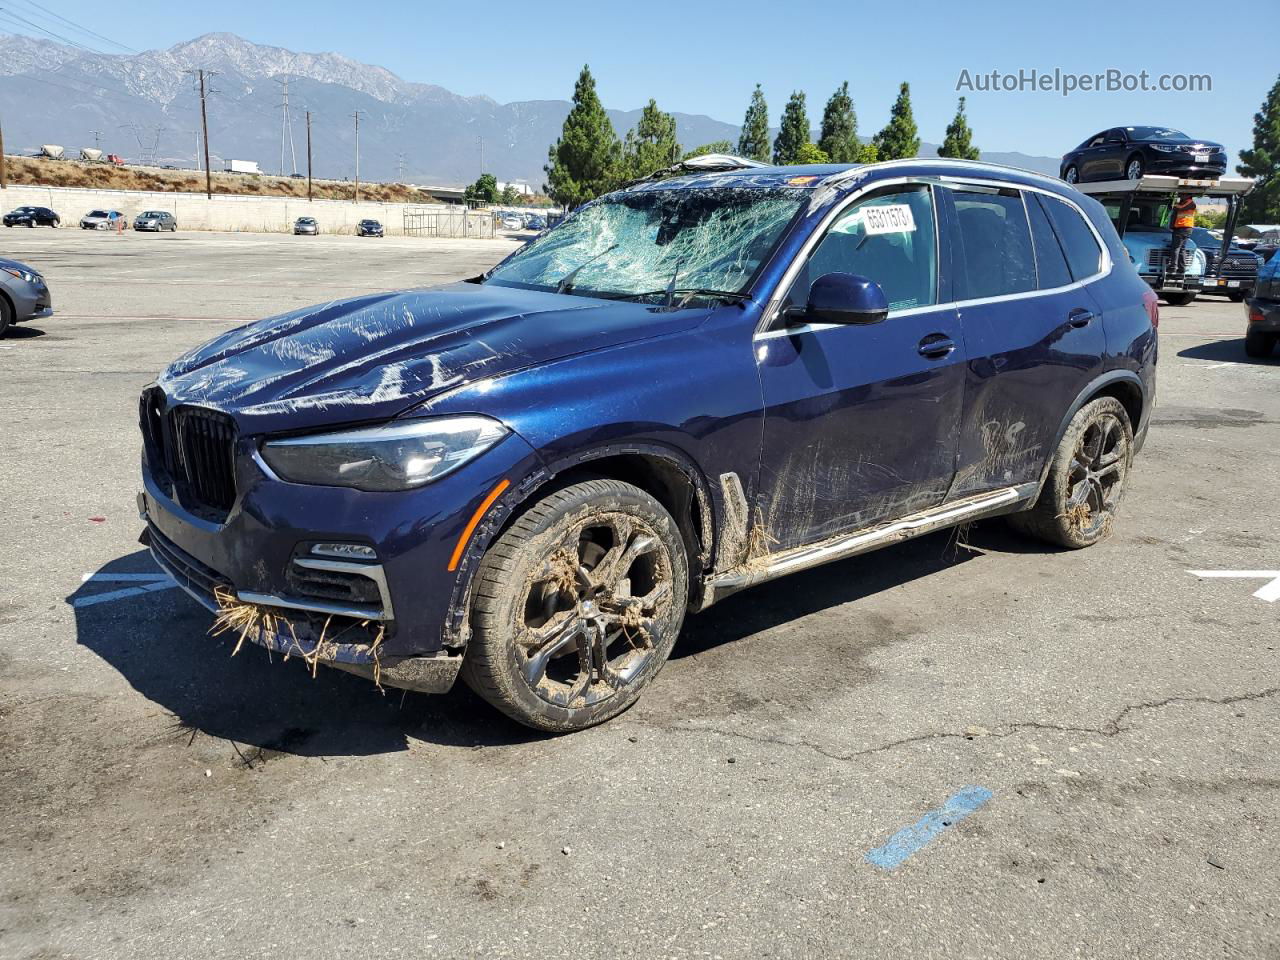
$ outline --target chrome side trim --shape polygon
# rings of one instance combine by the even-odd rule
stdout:
[[[1036,496],[1039,485],[1032,483],[981,494],[924,511],[869,529],[842,536],[822,543],[798,547],[762,558],[756,567],[746,565],[708,579],[701,609],[742,589],[789,574],[860,554],[874,549],[1003,510],[1021,501],[1029,500]]]
[[[316,600],[301,601],[280,596],[244,591],[237,591],[237,598],[244,603],[305,611],[329,615],[346,616],[363,620],[384,620],[379,609],[371,605],[346,604]]]

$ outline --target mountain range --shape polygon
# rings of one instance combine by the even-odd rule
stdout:
[[[44,143],[62,144],[73,157],[82,146],[96,146],[134,161],[192,167],[196,155],[200,108],[195,70],[204,69],[208,78],[209,144],[216,169],[225,158],[257,160],[264,172],[306,171],[305,111],[311,111],[314,175],[341,178],[355,174],[356,112],[359,116],[360,174],[362,180],[398,180],[448,187],[473,181],[482,169],[505,181],[523,181],[540,188],[549,145],[555,141],[571,104],[563,100],[532,100],[501,104],[486,96],[461,96],[439,86],[406,81],[382,67],[364,64],[335,53],[305,53],[252,43],[230,33],[210,33],[169,48],[132,55],[105,54],[25,36],[0,35],[0,113],[8,152],[34,152]],[[740,127],[707,116],[674,112],[679,140],[687,149],[717,140],[736,141]],[[984,152],[983,159],[1057,174],[1057,158]],[[607,111],[620,136],[637,123],[641,110]],[[290,125],[285,127],[283,105],[287,79]],[[921,156],[935,155],[937,146],[923,142]]]

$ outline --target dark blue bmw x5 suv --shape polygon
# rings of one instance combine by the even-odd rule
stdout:
[[[1102,207],[1061,182],[1018,170],[962,161],[910,160],[855,167],[761,167],[720,157],[705,168],[640,183],[592,202],[482,276],[443,288],[362,296],[285,314],[229,332],[177,360],[142,395],[144,541],[164,568],[245,640],[414,690],[447,691],[460,672],[480,694],[517,720],[548,731],[574,730],[609,718],[630,705],[666,661],[686,615],[753,584],[980,517],[1009,514],[1020,529],[1065,547],[1085,547],[1107,535],[1154,404],[1157,318],[1154,294],[1135,272]]]

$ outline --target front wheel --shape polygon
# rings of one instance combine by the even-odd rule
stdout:
[[[1246,332],[1245,349],[1246,355],[1252,358],[1265,358],[1270,357],[1280,336],[1274,333],[1250,330]]]
[[[1075,549],[1091,546],[1111,531],[1124,488],[1133,453],[1133,429],[1124,405],[1112,397],[1100,397],[1081,408],[1072,419],[1056,452],[1039,499],[1032,509],[1009,517],[1014,526],[1023,532],[1059,546]]]
[[[665,663],[682,625],[688,597],[688,560],[674,519],[653,497],[632,485],[609,479],[590,479],[554,491],[524,511],[489,549],[476,575],[471,612],[472,633],[462,671],[467,683],[484,699],[519,722],[550,733],[580,730],[611,718],[630,706]]]
[[[0,296],[0,338],[4,337],[13,319],[13,311],[5,297]]]

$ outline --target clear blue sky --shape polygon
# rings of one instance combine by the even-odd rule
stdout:
[[[1273,1],[1232,6],[1216,30],[1212,3],[1172,1],[1139,4],[1082,0],[1067,4],[901,0],[821,2],[617,3],[612,0],[472,3],[350,2],[103,2],[99,0],[39,0],[39,4],[133,49],[165,47],[210,31],[229,31],[261,43],[308,51],[334,51],[388,68],[408,80],[438,84],[460,94],[485,94],[499,101],[568,98],[581,64],[590,63],[607,107],[635,109],[654,96],[661,107],[739,123],[753,85],[763,83],[774,124],[791,90],[805,90],[815,127],[827,97],[842,80],[849,80],[864,136],[884,125],[900,80],[910,81],[915,115],[923,139],[939,143],[954,111],[960,70],[1017,72],[1020,68],[1091,73],[1106,70],[1209,73],[1212,92],[1180,93],[968,93],[968,110],[977,145],[985,149],[1057,156],[1097,129],[1127,123],[1164,123],[1225,144],[1233,155],[1250,144],[1252,120],[1280,66]],[[3,10],[31,13],[27,0],[0,0]],[[103,52],[117,49],[89,40]],[[0,30],[18,31],[2,19]]]

